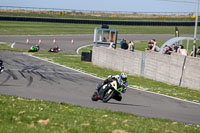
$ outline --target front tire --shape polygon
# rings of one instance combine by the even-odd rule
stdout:
[[[112,97],[113,99],[113,97],[115,93],[115,91],[113,89],[112,92],[110,94],[106,93],[110,90],[108,90],[105,94],[102,100],[104,103],[108,102]]]

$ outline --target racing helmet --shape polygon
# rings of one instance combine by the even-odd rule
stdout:
[[[127,75],[125,73],[121,73],[120,78],[120,84],[122,85],[126,83],[127,79]]]

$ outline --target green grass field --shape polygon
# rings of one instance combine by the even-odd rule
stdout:
[[[27,99],[19,97],[0,95],[0,132],[3,133],[50,133],[48,132],[57,133],[196,133],[200,132],[200,127],[198,126],[189,125],[171,121],[170,120],[149,118],[141,117],[126,113],[115,112],[109,111],[111,110],[94,109],[72,105],[65,103],[58,103],[47,101],[32,99]]]
[[[94,28],[97,27],[101,27],[101,25],[85,24],[78,24],[60,23],[32,22],[28,22],[8,21],[0,21],[0,35],[51,35],[70,34],[93,34],[94,32]],[[113,25],[109,25],[111,29],[117,29],[119,32],[119,34],[174,34],[175,28],[174,26],[123,26]],[[179,27],[180,34],[194,34],[194,27],[192,26],[179,26],[178,29]],[[200,29],[197,30],[200,31]]]

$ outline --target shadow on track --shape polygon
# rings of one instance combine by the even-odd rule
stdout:
[[[113,104],[127,106],[136,106],[145,107],[149,107],[147,106],[134,104],[122,103],[109,102],[106,103],[109,104]]]

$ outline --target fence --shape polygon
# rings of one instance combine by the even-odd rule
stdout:
[[[115,70],[122,71],[126,72],[132,75],[144,76],[144,77],[155,80],[168,83],[179,86],[186,87],[193,89],[200,89],[200,70],[199,72],[200,64],[200,58],[196,58],[183,56],[178,54],[166,55],[158,53],[151,51],[141,52],[143,51],[137,51],[133,52],[127,51],[120,49],[115,49],[115,50],[104,47],[93,47],[93,51],[92,60],[93,64],[103,67],[110,68]]]
[[[179,26],[194,26],[195,24],[195,22],[159,22],[153,21],[155,22],[149,21],[151,22],[145,21],[123,21],[105,20],[94,20],[76,19],[61,19],[47,18],[43,18],[25,17],[16,17],[0,16],[0,20],[13,21],[21,21],[38,22],[46,22],[63,23],[67,23],[84,24],[100,24],[117,25],[129,25],[146,26]],[[197,23],[200,25],[200,22]]]

